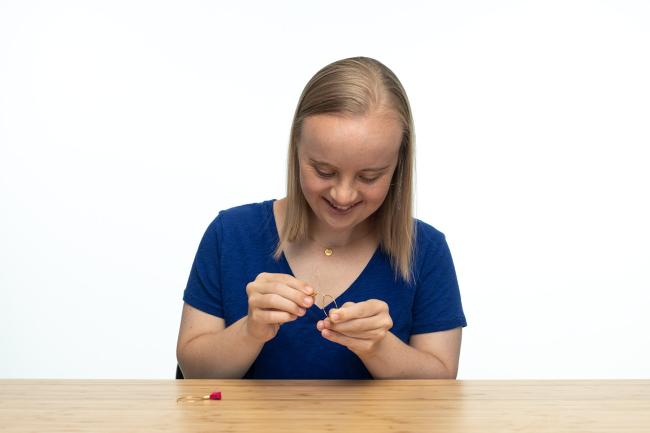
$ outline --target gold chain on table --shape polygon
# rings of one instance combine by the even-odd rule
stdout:
[[[221,400],[221,393],[220,391],[216,391],[204,396],[182,396],[178,398],[177,399],[177,403],[180,402],[191,402],[209,400]]]

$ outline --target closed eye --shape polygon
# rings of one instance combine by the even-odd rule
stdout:
[[[330,178],[334,176],[335,176],[335,172],[330,173],[321,171],[317,168],[313,167],[318,175],[319,176],[323,178]],[[359,179],[365,183],[370,183],[368,184],[375,182],[379,177],[380,179],[381,175],[373,177],[371,177],[359,176]]]
[[[325,178],[330,178],[335,175],[333,174],[335,173],[329,173],[321,172],[320,170],[316,169],[317,174],[322,177]]]

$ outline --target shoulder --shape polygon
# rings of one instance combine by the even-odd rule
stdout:
[[[208,230],[215,234],[219,238],[242,235],[249,236],[257,234],[264,230],[271,222],[273,215],[272,207],[273,200],[267,200],[259,202],[248,203],[224,209],[220,211],[210,224]]]
[[[253,223],[259,224],[261,221],[269,217],[269,209],[272,215],[272,200],[266,200],[266,201],[243,204],[228,208],[219,211],[216,217],[213,219],[212,224],[231,225],[245,225]]]
[[[446,238],[443,232],[442,232],[433,226],[421,220],[414,218],[415,232],[415,246],[416,250],[429,250],[432,248],[437,248],[446,242]]]
[[[417,279],[431,271],[431,269],[436,268],[442,262],[446,262],[446,257],[450,254],[445,234],[435,227],[419,219],[415,219],[415,236],[413,250],[413,262],[415,274]]]
[[[255,221],[259,222],[259,219],[267,216],[268,210],[272,205],[272,200],[266,200],[266,201],[243,204],[228,208],[220,211],[217,217],[221,219],[222,222],[227,223]]]

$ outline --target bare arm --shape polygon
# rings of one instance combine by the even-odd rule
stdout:
[[[457,376],[462,335],[462,328],[458,327],[452,330],[422,334],[412,335],[409,344],[405,344],[397,337],[389,332],[375,352],[370,354],[363,354],[359,356],[375,379],[412,379],[416,378],[439,379],[456,379]]]
[[[227,328],[223,319],[198,310],[185,303],[183,307],[181,323],[177,345],[177,360],[185,378],[242,378],[257,357],[265,342],[249,336],[246,330],[247,315]]]
[[[385,301],[374,299],[358,303],[346,302],[341,308],[331,309],[327,318],[317,323],[317,328],[326,339],[344,345],[358,356],[375,379],[403,379],[426,378],[455,379],[457,375],[462,333],[462,327],[444,331],[411,335],[408,345],[388,330],[394,326]]]
[[[314,291],[303,282],[290,275],[284,274],[261,273],[246,288],[248,299],[248,314],[227,328],[223,319],[201,311],[184,303],[177,347],[177,359],[184,376],[198,378],[242,378],[256,359],[266,341],[274,338],[282,324],[295,320],[306,313],[306,309],[313,305],[313,298],[309,296]]]

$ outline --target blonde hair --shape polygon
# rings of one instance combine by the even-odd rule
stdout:
[[[411,265],[414,246],[413,196],[414,158],[414,130],[411,110],[406,93],[396,75],[387,67],[375,59],[364,57],[354,57],[336,61],[324,67],[314,75],[304,88],[296,108],[291,129],[288,156],[287,189],[287,202],[286,211],[280,232],[280,238],[273,255],[277,261],[287,243],[308,238],[309,206],[302,192],[299,175],[298,143],[304,120],[309,116],[326,113],[365,115],[375,111],[389,110],[397,114],[402,127],[402,139],[398,155],[398,160],[386,198],[378,210],[372,216],[379,237],[381,249],[389,256],[393,270],[407,282],[412,281]]]

